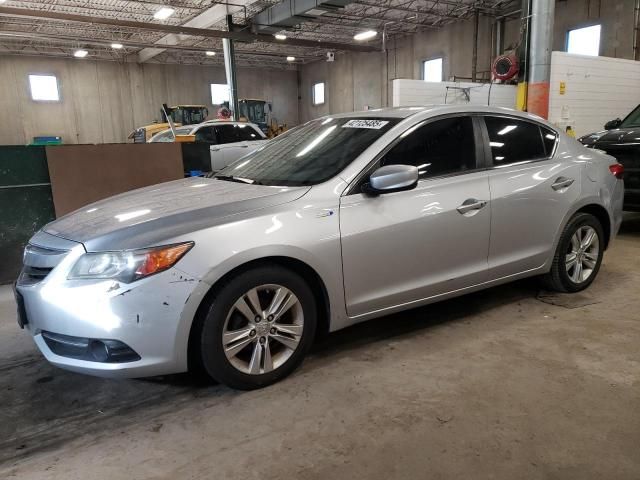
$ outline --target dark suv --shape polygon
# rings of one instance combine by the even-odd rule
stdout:
[[[583,136],[578,139],[581,143],[590,148],[596,148],[604,151],[613,156],[624,166],[625,184],[624,210],[635,211],[640,211],[640,104],[629,115],[622,120],[618,118],[606,123],[603,131]]]

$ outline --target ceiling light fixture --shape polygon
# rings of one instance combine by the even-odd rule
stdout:
[[[368,30],[370,31],[365,31],[357,34],[352,38],[357,41],[361,41],[368,40],[375,37],[377,34],[377,32],[373,30]]]
[[[214,51],[207,51],[206,54],[206,56],[210,56],[211,57],[216,55],[216,52]]]
[[[111,46],[112,49],[114,49],[118,50],[123,48],[123,45],[119,43],[112,43]]]
[[[292,62],[295,61],[295,57],[293,56],[287,56],[286,59],[288,62]]]
[[[278,33],[273,36],[278,40],[284,40],[288,37],[286,35]]]
[[[158,20],[165,20],[171,16],[176,12],[173,8],[166,7],[162,7],[154,13],[153,17]]]
[[[73,55],[77,58],[82,58],[86,57],[89,53],[87,50],[79,49],[75,51]]]

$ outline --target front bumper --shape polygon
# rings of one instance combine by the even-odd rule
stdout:
[[[85,251],[79,243],[64,258],[41,282],[17,284],[16,289],[22,297],[27,322],[25,327],[33,337],[37,346],[49,362],[59,367],[77,372],[106,377],[141,377],[182,372],[187,370],[187,349],[189,330],[198,305],[208,288],[204,283],[175,267],[159,274],[128,284],[110,280],[67,280],[68,272],[79,256]],[[109,340],[126,344],[139,358],[127,357],[126,361],[91,361],[56,348],[52,349],[45,338],[48,332],[54,335],[84,339]]]

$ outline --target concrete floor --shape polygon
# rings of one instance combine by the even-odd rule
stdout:
[[[0,288],[0,478],[30,479],[187,479],[274,478],[319,479],[331,478],[616,479],[640,479],[640,216],[629,216],[622,233],[606,257],[598,279],[586,293],[570,298],[537,299],[537,283],[525,281],[374,321],[331,335],[292,377],[263,391],[235,392],[221,386],[198,387],[186,376],[141,380],[112,381],[82,376],[50,367],[36,351],[30,339],[17,328],[9,289]]]

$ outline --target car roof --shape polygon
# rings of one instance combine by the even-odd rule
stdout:
[[[399,118],[408,118],[415,115],[424,114],[432,114],[426,116],[431,116],[452,113],[483,113],[506,114],[513,115],[545,122],[542,118],[526,112],[523,112],[504,107],[495,107],[469,104],[443,105],[431,104],[433,105],[387,107],[363,111],[342,113],[323,117],[342,118],[350,118],[354,117],[365,118],[378,118],[382,117]]]

